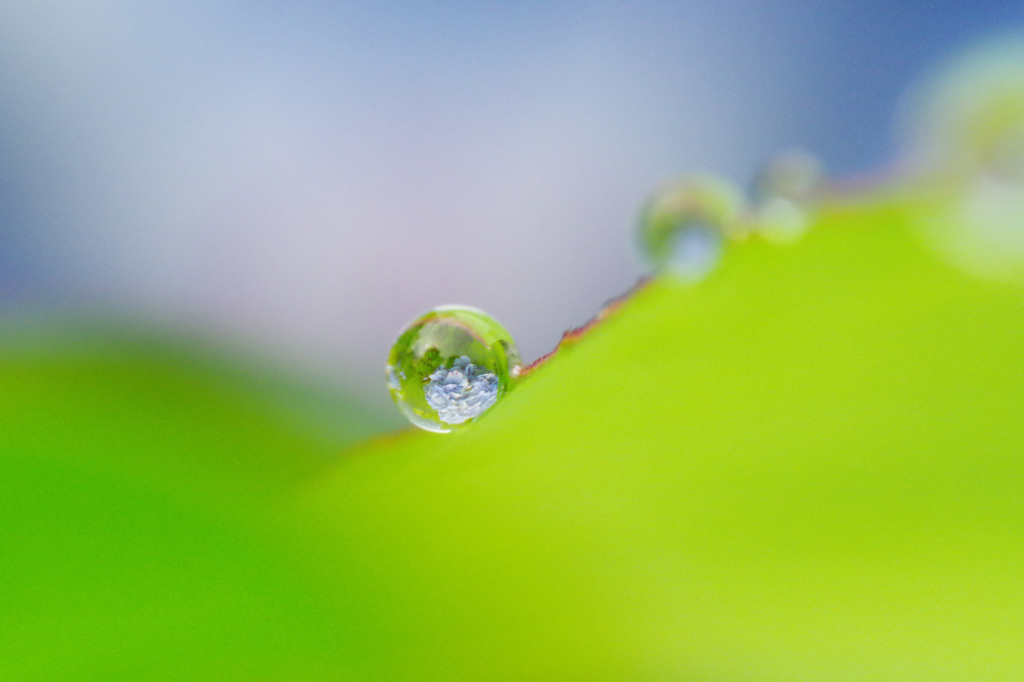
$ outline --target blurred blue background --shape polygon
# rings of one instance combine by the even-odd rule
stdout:
[[[0,298],[6,316],[74,311],[153,322],[356,388],[369,404],[388,404],[381,366],[401,324],[434,304],[461,303],[484,308],[510,328],[528,362],[551,349],[564,329],[582,322],[640,275],[630,239],[634,215],[649,192],[667,177],[690,171],[714,171],[744,185],[766,156],[796,145],[818,154],[831,174],[843,177],[876,170],[893,159],[892,123],[902,97],[919,77],[959,50],[1024,24],[1024,3],[1002,1],[939,2],[585,2],[297,3],[7,0],[0,7]]]

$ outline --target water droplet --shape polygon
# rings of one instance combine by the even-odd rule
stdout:
[[[988,174],[1004,181],[1024,182],[1024,40],[1020,35],[1001,41],[994,41],[957,57],[912,93],[905,110],[904,135],[910,165],[919,176],[944,175],[948,177]]]
[[[449,432],[466,426],[495,405],[510,388],[521,367],[521,361],[511,336],[496,320],[477,309],[460,306],[443,306],[432,310],[409,323],[398,337],[390,353],[387,369],[387,383],[392,396],[401,412],[416,426],[434,432]]]
[[[943,258],[969,272],[989,279],[1024,283],[1024,39],[1018,38],[994,42],[961,55],[916,92],[909,108],[906,167],[923,204],[915,220],[927,240]]]
[[[975,275],[997,281],[1024,283],[1024,184],[981,174],[972,182],[959,186],[946,186],[943,196],[927,209],[923,207],[918,211],[914,220],[933,248],[947,261]]]
[[[743,236],[744,228],[738,220],[743,204],[742,194],[731,183],[709,176],[691,176],[675,182],[656,194],[647,204],[640,219],[639,240],[642,254],[655,271],[685,282],[699,282],[712,271],[720,258],[725,241]]]
[[[757,200],[776,198],[784,198],[798,204],[817,202],[825,180],[824,170],[820,162],[814,155],[799,149],[788,149],[774,156],[758,170],[754,183],[754,193]]]
[[[802,150],[792,149],[776,155],[761,168],[754,181],[754,204],[748,216],[751,229],[769,241],[780,242],[791,242],[800,238],[809,226],[820,199],[825,177],[823,169],[816,157]]]
[[[755,205],[751,212],[751,229],[769,241],[779,243],[788,243],[797,241],[806,232],[810,222],[810,213],[804,206],[783,197],[773,197],[762,201]]]

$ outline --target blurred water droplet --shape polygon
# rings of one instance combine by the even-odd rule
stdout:
[[[933,208],[917,219],[926,238],[946,260],[974,274],[997,280],[1024,282],[1024,35],[992,43],[961,55],[915,92],[908,106],[905,165],[917,191]]]
[[[800,238],[809,226],[819,202],[825,179],[823,167],[816,157],[802,150],[792,149],[776,155],[761,168],[754,181],[754,202],[748,216],[752,229],[771,242],[791,242]]]
[[[708,176],[692,176],[672,183],[656,194],[647,204],[641,215],[638,234],[641,253],[655,272],[688,282],[696,282],[707,276],[714,268],[720,258],[726,241],[743,236],[743,228],[738,220],[743,204],[742,194],[732,185],[720,179]]]
[[[915,173],[922,175],[968,176],[984,173],[1008,180],[1024,182],[1024,35],[993,42],[961,55],[912,93],[905,108],[904,123],[908,160]]]
[[[788,243],[796,241],[805,233],[811,222],[810,207],[792,201],[781,197],[774,197],[762,201],[753,208],[751,213],[752,229],[769,241],[780,243]]]
[[[388,388],[400,411],[415,425],[426,430],[443,433],[464,427],[495,405],[508,391],[522,364],[511,336],[496,320],[473,307],[443,306],[432,310],[410,322],[400,334],[390,352],[387,369]]]
[[[815,156],[803,150],[797,149],[790,149],[774,155],[758,172],[753,185],[756,199],[784,198],[798,204],[814,202],[818,200],[825,178],[823,166]]]
[[[1024,283],[1024,187],[1021,183],[988,176],[979,176],[975,181],[947,192],[931,209],[918,218],[920,227],[933,247],[949,262],[973,274],[992,280]]]

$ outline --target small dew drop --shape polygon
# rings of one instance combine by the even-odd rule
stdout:
[[[773,198],[784,198],[798,204],[817,202],[824,184],[825,174],[821,162],[813,155],[801,149],[789,149],[774,156],[758,170],[754,185],[754,191],[757,201]]]
[[[668,185],[655,195],[644,208],[639,225],[639,243],[640,251],[650,267],[656,272],[687,283],[699,282],[714,270],[722,254],[726,241],[744,236],[744,228],[738,219],[743,205],[742,194],[729,182],[710,176],[690,176]]]
[[[753,192],[754,200],[748,216],[751,230],[769,241],[784,243],[796,241],[805,233],[811,222],[822,192],[825,176],[821,163],[812,155],[802,150],[792,149],[778,154],[764,165],[756,176]]]
[[[757,204],[752,211],[752,229],[769,241],[779,243],[790,243],[799,240],[807,230],[811,220],[811,216],[807,207],[782,197],[773,197]]]
[[[389,391],[399,409],[414,425],[429,431],[444,433],[463,428],[489,410],[508,392],[521,367],[521,361],[511,336],[496,320],[479,310],[461,306],[443,306],[432,310],[410,322],[400,334],[390,353],[386,372]]]

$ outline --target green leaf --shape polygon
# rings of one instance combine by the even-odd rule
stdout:
[[[782,246],[755,240],[733,245],[707,281],[691,287],[656,279],[546,361],[473,427],[449,436],[407,431],[330,455],[333,440],[299,425],[285,400],[253,397],[262,380],[148,343],[98,340],[85,344],[8,343],[0,373],[0,659],[13,679],[758,679],[1021,679],[1024,632],[1024,442],[1020,406],[1024,401],[1024,289],[988,281],[949,266],[917,231],[946,205],[921,194],[896,202],[828,205],[800,243]]]
[[[1024,419],[1024,292],[1018,287],[991,283],[956,270],[938,259],[908,223],[924,207],[919,196],[913,204],[831,205],[799,245],[779,246],[756,241],[734,246],[708,281],[693,288],[655,280],[572,345],[561,349],[470,430],[448,436],[412,432],[355,449],[284,509],[283,524],[303,531],[310,558],[339,612],[361,619],[358,661],[371,661],[374,679],[928,679],[1021,679],[1024,675],[1024,580]]]

